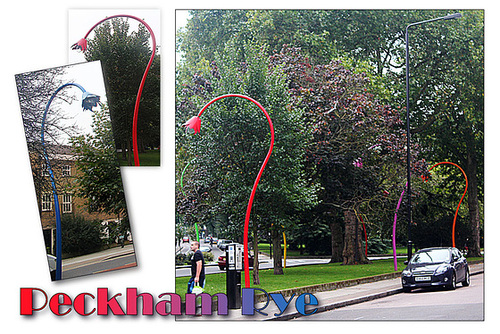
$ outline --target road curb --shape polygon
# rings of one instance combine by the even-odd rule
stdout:
[[[316,312],[314,314],[332,310],[365,302],[370,301],[400,293],[403,291],[402,288],[398,288],[380,293],[348,300],[318,307]],[[297,312],[295,313],[289,314],[269,319],[265,319],[262,321],[285,321],[301,317],[307,316]]]

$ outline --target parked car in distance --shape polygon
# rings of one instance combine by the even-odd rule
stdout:
[[[212,242],[210,243],[216,245],[218,242],[218,238],[216,237],[212,237]]]
[[[470,275],[468,263],[463,255],[457,248],[451,247],[436,247],[423,249],[416,252],[411,259],[409,263],[406,261],[407,266],[402,272],[402,287],[405,292],[410,292],[412,289],[424,287],[444,286],[450,289],[455,289],[457,283],[462,283],[463,287],[470,285]]]
[[[225,254],[218,257],[218,265],[220,270],[225,270],[226,268],[226,256]],[[254,264],[254,260],[253,256],[250,255],[249,261],[249,265],[252,269]],[[242,266],[244,269],[244,259],[243,262],[243,266]]]
[[[219,239],[218,245],[217,245],[220,250],[225,251],[226,248],[228,244],[230,244],[234,242],[231,240],[225,239],[221,239],[220,241]]]
[[[189,242],[189,236],[185,236],[182,238],[182,242]]]
[[[47,253],[47,257],[49,268],[51,279],[53,281],[57,280],[56,279],[56,257],[52,255],[48,254]]]

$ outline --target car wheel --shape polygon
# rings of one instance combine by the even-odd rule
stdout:
[[[225,270],[225,267],[219,266],[219,268],[221,271]]]
[[[456,276],[454,272],[452,275],[452,278],[450,283],[448,287],[451,290],[455,290],[456,288]]]
[[[464,281],[462,282],[462,286],[469,286],[470,284],[470,274],[468,269],[467,268]]]

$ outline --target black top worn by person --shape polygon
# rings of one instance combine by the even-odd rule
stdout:
[[[192,278],[196,277],[196,271],[197,267],[196,263],[201,260],[202,262],[202,268],[200,273],[199,280],[201,282],[203,282],[205,278],[205,267],[204,258],[202,252],[198,249],[193,255],[191,259],[191,276]]]

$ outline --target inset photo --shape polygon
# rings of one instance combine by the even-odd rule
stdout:
[[[126,10],[116,9],[102,10],[85,9],[83,10],[70,10],[68,16],[68,59],[70,63],[101,60],[105,83],[110,103],[110,112],[116,145],[119,153],[118,158],[121,166],[160,166],[160,117],[161,104],[160,99],[160,10]]]
[[[15,76],[32,173],[49,267],[52,280],[60,280],[137,266],[125,196],[113,133],[107,96],[100,61],[90,62],[23,73]]]

